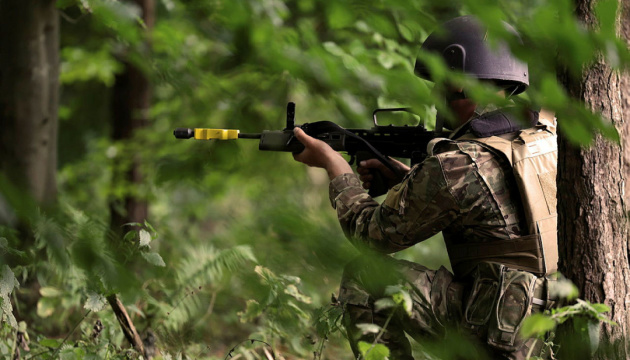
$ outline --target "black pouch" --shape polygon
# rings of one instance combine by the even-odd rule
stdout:
[[[464,326],[473,332],[478,333],[483,326],[487,324],[495,308],[496,300],[500,285],[501,277],[505,267],[503,265],[491,263],[480,263],[474,271],[473,275],[474,279],[474,283],[464,309]]]
[[[492,319],[489,324],[488,333],[488,343],[492,346],[499,349],[510,352],[515,350],[521,347],[526,339],[521,338],[518,333],[523,321],[532,312],[532,300],[536,283],[537,277],[531,273],[525,271],[513,270],[505,270],[502,275],[498,299],[494,308]]]

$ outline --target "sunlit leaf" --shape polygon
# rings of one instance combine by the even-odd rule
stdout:
[[[360,324],[356,324],[356,327],[360,329],[363,335],[371,333],[376,334],[380,332],[381,331],[381,327],[379,325],[366,323],[358,323]]]
[[[312,301],[310,297],[306,296],[301,293],[300,292],[295,285],[291,284],[289,284],[284,290],[285,294],[287,294],[295,298],[299,301],[308,304],[310,304]]]
[[[105,297],[103,295],[92,292],[89,292],[86,301],[84,305],[84,308],[91,311],[96,312],[100,311],[105,305],[107,301]]]
[[[569,300],[573,300],[579,295],[579,291],[575,285],[569,280],[563,277],[562,277],[556,281],[551,282],[549,287],[550,297],[555,298],[561,298]]]
[[[153,252],[142,252],[141,254],[144,259],[151,264],[157,266],[162,267],[166,266],[166,265],[160,254]]]
[[[608,305],[600,303],[595,303],[590,305],[599,313],[603,313],[610,312],[611,310],[611,309]]]
[[[37,315],[42,318],[47,318],[54,314],[59,305],[60,301],[55,298],[41,297],[37,303]]]
[[[358,344],[359,350],[365,360],[386,360],[390,354],[390,350],[386,346],[382,344],[371,344],[361,341]]]
[[[139,246],[142,247],[150,247],[150,243],[152,239],[152,238],[149,232],[143,229],[141,229],[138,234],[139,234]]]
[[[391,298],[383,298],[375,301],[375,309],[378,311],[385,309],[392,308],[397,306],[397,303]]]
[[[39,289],[40,294],[44,297],[58,297],[62,295],[62,291],[59,289],[52,287],[43,287]]]

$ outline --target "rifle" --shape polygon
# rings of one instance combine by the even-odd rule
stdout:
[[[299,153],[304,150],[304,146],[294,137],[293,130],[297,125],[307,134],[325,142],[336,151],[345,152],[351,157],[350,164],[369,159],[376,158],[384,164],[398,176],[402,178],[402,174],[388,161],[387,157],[407,158],[411,160],[411,165],[421,162],[427,155],[426,149],[429,142],[435,138],[448,136],[449,132],[437,131],[428,131],[423,125],[409,126],[378,125],[377,113],[400,111],[410,112],[410,108],[396,108],[376,109],[373,113],[374,126],[369,129],[346,129],[330,121],[322,121],[295,125],[295,105],[292,101],[287,104],[287,112],[286,127],[282,130],[265,130],[261,133],[242,133],[238,130],[227,129],[181,128],[174,130],[175,137],[179,139],[214,140],[251,139],[259,139],[259,151],[277,151]],[[380,173],[375,170],[372,174],[374,178],[368,193],[373,197],[384,194],[387,190],[386,182]]]

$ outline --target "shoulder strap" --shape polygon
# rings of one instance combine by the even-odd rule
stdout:
[[[515,108],[503,108],[482,115],[470,121],[470,131],[479,138],[483,138],[510,133],[534,126],[539,122],[539,113],[534,111],[526,110],[520,114],[515,112]]]

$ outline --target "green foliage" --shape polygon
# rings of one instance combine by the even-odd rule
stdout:
[[[312,303],[312,299],[304,294],[299,288],[302,282],[299,277],[287,275],[277,275],[269,269],[259,265],[254,269],[266,291],[260,298],[247,300],[246,309],[238,314],[242,323],[257,322],[261,324],[255,332],[266,339],[274,342],[278,340],[291,339],[291,335],[299,333],[301,329],[308,328],[311,324],[312,318],[307,307]],[[288,344],[297,353],[304,355],[312,353],[311,344],[304,344],[302,339],[295,339]]]
[[[489,27],[489,39],[506,38],[515,53],[531,64],[531,86],[527,93],[514,99],[518,106],[546,107],[556,112],[560,128],[571,141],[587,144],[598,131],[615,140],[619,136],[609,122],[577,102],[558,83],[556,69],[565,67],[571,76],[580,76],[584,67],[603,57],[617,70],[630,64],[628,46],[615,36],[612,19],[617,9],[615,1],[599,1],[595,9],[600,27],[587,29],[575,19],[571,1],[463,0],[436,4],[421,0],[372,1],[260,0],[224,1],[156,0],[157,20],[150,34],[134,1],[58,0],[56,5],[62,11],[59,164],[59,207],[38,211],[33,200],[0,177],[0,189],[13,214],[32,232],[32,244],[10,227],[0,227],[0,263],[11,258],[11,269],[3,264],[0,302],[3,319],[11,319],[16,308],[26,315],[31,349],[26,356],[74,358],[126,358],[128,350],[116,320],[103,297],[117,292],[141,332],[153,330],[165,358],[223,358],[231,346],[254,336],[295,357],[346,358],[349,350],[342,336],[341,307],[329,303],[328,294],[336,292],[343,265],[357,253],[343,237],[327,199],[327,175],[294,162],[289,154],[258,153],[255,141],[219,142],[176,141],[171,135],[174,127],[236,128],[246,132],[283,128],[285,102],[297,102],[297,123],[327,119],[348,127],[370,127],[370,112],[377,107],[411,106],[419,121],[431,128],[436,111],[444,111],[438,95],[446,82],[466,85],[476,102],[498,103],[494,90],[467,77],[449,72],[437,58],[417,53],[420,44],[439,23],[458,14],[477,14]],[[128,141],[111,141],[111,97],[117,78],[131,63],[150,79],[152,91],[151,121]],[[115,235],[109,224],[110,208],[125,209],[124,198],[135,194],[149,199],[150,223],[133,224],[125,237]],[[396,256],[436,268],[449,263],[439,235]],[[598,305],[587,305],[536,318],[523,331],[538,335],[573,312],[599,319]],[[11,357],[16,347],[18,330],[4,322],[0,331],[0,357]],[[378,307],[410,309],[409,293],[404,288],[391,288]],[[412,70],[417,55],[428,63],[437,81],[435,85],[415,78]],[[141,186],[123,181],[134,161],[140,161],[144,182]],[[363,349],[365,358],[386,358],[386,349],[366,343]],[[10,286],[7,269],[22,283],[36,278],[40,288]],[[501,20],[514,24],[524,39],[523,45],[502,27]],[[251,344],[238,351],[251,358],[260,357],[260,344]],[[466,355],[464,339],[440,345]],[[576,297],[574,287],[567,285],[558,290],[563,297]],[[93,338],[97,318],[105,329]],[[439,348],[424,350],[448,358]],[[363,332],[383,331],[366,325]],[[34,295],[33,306],[23,300]]]
[[[550,296],[556,299],[576,300],[572,305],[552,309],[543,313],[533,314],[525,319],[519,331],[523,338],[534,337],[543,342],[545,350],[552,354],[557,346],[553,341],[555,335],[558,331],[558,327],[565,323],[570,323],[571,327],[561,341],[560,346],[566,348],[564,356],[573,356],[569,354],[580,354],[581,348],[593,355],[599,346],[601,323],[617,325],[604,314],[611,310],[606,304],[594,304],[581,299],[575,299],[578,295],[578,290],[570,281],[561,277],[557,284],[550,288]]]
[[[115,75],[123,70],[123,66],[112,56],[110,46],[107,44],[95,52],[88,52],[84,49],[79,47],[73,48],[69,47],[62,49],[61,56],[62,57],[60,82],[70,84],[75,82],[90,81],[97,81],[109,87],[114,85]]]
[[[11,269],[7,265],[3,265],[1,269],[0,278],[0,306],[2,311],[0,314],[0,320],[7,323],[14,328],[17,328],[18,324],[13,314],[13,308],[11,302],[10,296],[14,289],[19,287],[19,283]]]
[[[363,359],[368,360],[386,360],[390,354],[389,349],[385,345],[381,344],[371,344],[361,341],[358,345],[361,354]]]

